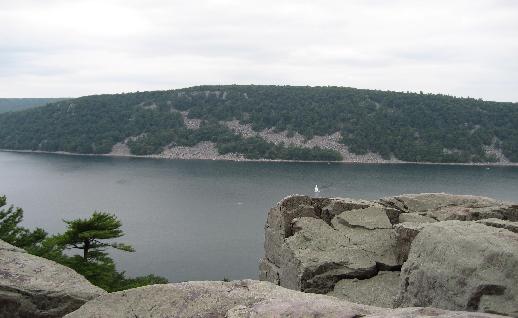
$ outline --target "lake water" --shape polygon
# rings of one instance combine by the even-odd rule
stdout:
[[[268,209],[285,196],[293,193],[311,194],[316,183],[320,186],[321,196],[335,196],[370,199],[405,193],[436,192],[483,195],[503,200],[518,201],[518,167],[443,166],[439,165],[372,165],[350,164],[195,161],[70,156],[42,154],[0,152],[0,193],[8,196],[8,202],[25,209],[24,225],[30,227],[40,226],[52,233],[64,231],[63,220],[89,216],[94,210],[108,211],[116,214],[122,221],[126,236],[121,240],[134,246],[136,253],[112,252],[119,268],[131,275],[153,273],[167,277],[172,281],[237,279],[257,276],[258,260],[263,253],[263,229]]]

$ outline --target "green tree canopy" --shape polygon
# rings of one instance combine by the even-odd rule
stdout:
[[[121,229],[122,224],[115,215],[102,212],[95,212],[89,219],[77,219],[70,221],[65,221],[67,225],[67,231],[63,234],[58,234],[50,236],[42,229],[38,228],[32,231],[20,225],[24,213],[23,209],[12,206],[4,208],[7,204],[6,196],[0,196],[0,239],[13,245],[24,249],[34,255],[49,259],[71,268],[86,278],[93,284],[111,292],[153,284],[160,284],[169,283],[166,278],[151,274],[132,278],[126,276],[124,272],[117,271],[115,263],[108,253],[103,251],[107,246],[126,251],[133,251],[132,247],[126,244],[105,241],[121,237],[125,234]],[[63,250],[68,247],[77,248],[83,250],[83,255],[66,255]]]
[[[133,252],[134,250],[131,246],[123,243],[107,242],[105,240],[115,239],[125,235],[121,229],[122,223],[115,215],[104,212],[94,212],[90,218],[86,219],[78,219],[69,221],[63,220],[67,225],[67,231],[61,235],[63,245],[72,247],[78,249],[83,250],[83,260],[88,262],[89,258],[95,259],[105,255],[103,251],[107,247],[111,247],[122,251]]]
[[[52,103],[46,106],[22,111],[0,114],[0,148],[19,150],[64,151],[78,153],[110,153],[117,142],[127,142],[132,154],[143,155],[159,153],[168,145],[191,146],[201,141],[210,141],[215,143],[220,153],[238,152],[251,159],[258,158],[305,160],[340,160],[340,154],[330,150],[292,148],[238,135],[219,122],[234,120],[250,125],[256,132],[271,128],[278,132],[285,131],[291,136],[298,133],[308,139],[340,132],[343,143],[355,154],[376,153],[387,159],[394,157],[404,161],[448,162],[485,162],[498,160],[487,148],[497,149],[513,162],[518,162],[518,103],[494,102],[442,95],[368,90],[340,87],[299,87],[289,86],[230,85],[226,86],[201,86],[175,90],[89,96]],[[196,131],[185,126],[182,113],[186,111],[188,118],[201,120],[202,125]]]
[[[33,231],[19,225],[23,219],[23,209],[17,207],[11,206],[4,208],[7,204],[7,200],[5,196],[0,196],[0,239],[13,245],[23,248],[34,248],[34,246],[41,243],[48,234],[42,229],[38,228]]]

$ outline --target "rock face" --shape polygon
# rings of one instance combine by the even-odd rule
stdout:
[[[22,250],[0,240],[0,318],[35,317],[60,317],[78,308],[86,302],[106,293],[105,291],[92,285],[83,277],[71,269],[51,261],[31,255]]]
[[[369,202],[344,199],[322,199],[303,196],[293,196],[285,199],[270,211],[265,230],[265,258],[262,259],[260,267],[260,279],[267,280],[287,288],[316,293],[326,293],[332,291],[336,283],[342,279],[365,279],[375,276],[379,269],[393,269],[399,267],[394,251],[395,234],[385,208],[378,204]]]
[[[423,228],[414,240],[407,260],[402,268],[400,292],[396,303],[400,306],[430,306],[456,310],[466,310],[480,311],[518,316],[518,235],[507,230],[487,226],[473,222],[447,221],[429,225]]]
[[[463,312],[454,312],[430,308],[420,308],[386,309],[357,304],[324,295],[308,294],[287,289],[269,283],[249,280],[226,282],[190,282],[174,284],[148,286],[105,295],[89,302],[76,311],[67,315],[66,318],[131,317],[145,318],[150,317],[176,317],[180,318],[201,317],[225,317],[229,318],[268,317],[338,317],[342,318],[355,317],[466,317],[500,317],[488,314],[478,314]]]
[[[260,261],[259,278],[290,289],[307,292],[333,295],[347,300],[384,307],[401,306],[433,306],[448,309],[504,313],[510,315],[518,316],[513,303],[518,303],[512,283],[518,287],[518,267],[514,255],[518,245],[511,231],[517,231],[518,204],[505,203],[484,197],[436,193],[404,195],[372,201],[332,198],[314,198],[296,195],[285,198],[269,211],[265,229],[265,257]],[[461,231],[450,231],[450,237],[428,229],[438,229],[451,223],[466,226],[468,232],[473,228],[473,233],[462,238]],[[420,251],[421,247],[433,249],[434,244],[427,241],[444,244],[449,252],[437,255]],[[500,273],[506,277],[489,283],[484,275],[489,273]],[[486,251],[482,248],[460,243],[466,241],[477,242],[477,239],[488,244]],[[446,264],[435,273],[425,265],[442,261]],[[462,268],[471,259],[482,268]],[[442,276],[444,284],[442,290],[433,284],[440,279],[432,275]],[[449,275],[462,278],[449,285]],[[434,294],[435,287],[441,295],[436,300]],[[492,239],[491,244],[484,238],[486,234]],[[398,278],[401,265],[404,269],[402,276]],[[427,270],[430,270],[430,278],[425,279]],[[493,289],[485,285],[502,287]],[[479,276],[471,274],[480,270]],[[457,242],[453,236],[459,236]]]
[[[335,286],[333,291],[327,294],[343,299],[346,299],[353,302],[376,306],[391,308],[399,289],[400,273],[391,271],[380,271],[378,274],[370,279],[365,279],[361,280],[357,279],[344,279],[339,281]]]
[[[426,225],[426,224],[410,222],[406,222],[394,225],[396,240],[396,258],[399,263],[403,264],[407,259],[410,251],[411,245],[413,241],[417,235]]]

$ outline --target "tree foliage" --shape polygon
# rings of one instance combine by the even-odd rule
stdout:
[[[238,136],[218,122],[236,119],[243,124],[250,124],[257,131],[272,127],[277,131],[286,131],[290,136],[297,132],[309,139],[316,135],[325,135],[341,132],[343,142],[353,152],[359,154],[370,152],[377,153],[385,158],[394,157],[406,161],[454,162],[478,162],[496,160],[484,149],[490,146],[498,148],[512,161],[518,162],[518,103],[491,102],[470,98],[460,98],[443,95],[408,93],[336,87],[248,86],[231,85],[227,86],[201,86],[176,90],[90,96],[54,103],[45,107],[0,115],[0,148],[74,152],[79,153],[109,153],[116,142],[128,140],[132,153],[142,155],[158,153],[167,145],[189,146],[201,141],[215,141],[220,152],[232,149],[251,159],[268,153],[271,159],[291,158],[297,161],[309,156],[317,160],[326,160],[330,157],[339,158],[339,153],[330,154],[317,149],[304,150],[277,146]],[[187,111],[189,117],[202,120],[204,124],[199,130],[190,130],[184,125],[180,111]]]
[[[105,248],[110,247],[126,251],[134,251],[131,246],[106,240],[122,237],[124,233],[121,229],[122,224],[115,215],[103,212],[94,212],[90,218],[65,221],[67,229],[64,233],[50,236],[42,229],[30,230],[19,225],[23,218],[23,209],[11,207],[0,210],[0,239],[13,245],[24,249],[31,254],[49,259],[71,268],[86,278],[93,284],[111,292],[153,284],[161,284],[169,282],[165,278],[154,275],[149,275],[132,278],[127,276],[124,272],[117,271],[116,265],[111,257],[105,252]],[[64,250],[68,248],[76,248],[83,251],[82,255],[71,255]],[[6,196],[0,196],[0,209],[6,205]]]
[[[79,219],[68,221],[64,221],[67,225],[67,230],[61,236],[63,244],[83,251],[83,257],[84,261],[101,257],[105,256],[104,249],[110,247],[129,252],[135,251],[130,245],[112,242],[105,242],[108,240],[121,237],[125,234],[121,229],[122,224],[115,215],[104,212],[94,212],[90,218],[86,219]]]
[[[64,100],[64,98],[0,98],[0,113],[13,111],[17,111],[35,107],[42,106],[46,105],[46,104],[59,101]]]
[[[13,207],[12,205],[6,208],[7,200],[5,196],[0,196],[0,239],[13,245],[23,248],[32,248],[41,243],[46,238],[47,234],[43,229],[39,228],[32,231],[19,225],[23,219],[23,209]]]

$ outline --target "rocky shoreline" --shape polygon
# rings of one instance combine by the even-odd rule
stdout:
[[[99,154],[84,154],[59,151],[55,152],[45,151],[23,150],[0,149],[3,152],[25,153],[46,154],[53,154],[71,156],[102,157],[118,157],[144,159],[184,160],[200,160],[223,161],[246,162],[263,162],[310,163],[321,163],[325,164],[329,163],[346,164],[402,164],[425,165],[465,166],[482,166],[493,167],[518,166],[518,163],[510,162],[459,163],[446,163],[424,162],[392,161],[385,161],[381,160],[376,162],[347,160],[337,161],[312,161],[292,160],[270,159],[248,159],[239,154],[215,155],[211,152],[200,152],[196,149],[204,149],[198,145],[194,147],[174,147],[169,149],[165,152],[155,155],[137,155],[117,153]]]

